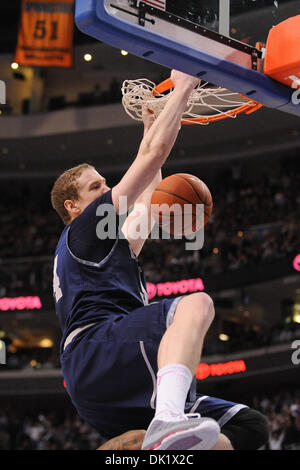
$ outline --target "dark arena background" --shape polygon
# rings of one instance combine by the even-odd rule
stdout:
[[[6,100],[0,106],[0,177],[1,184],[0,273],[0,450],[94,450],[105,440],[78,416],[66,392],[59,359],[60,329],[55,313],[52,292],[53,256],[63,225],[51,206],[50,191],[57,176],[63,171],[83,162],[91,163],[105,176],[110,187],[118,182],[135,157],[143,134],[143,125],[130,119],[122,107],[121,85],[125,79],[146,78],[157,83],[169,77],[169,70],[83,35],[74,24],[71,67],[21,65],[14,60],[20,24],[21,0],[11,0],[0,4],[0,80],[6,85]],[[150,302],[190,292],[205,291],[213,298],[217,315],[205,341],[202,359],[197,371],[198,392],[246,404],[264,413],[270,424],[270,440],[261,450],[300,450],[300,271],[300,121],[298,117],[262,107],[257,113],[204,126],[187,126],[181,129],[171,155],[163,169],[163,177],[178,173],[190,173],[202,179],[210,189],[214,203],[213,214],[206,227],[203,249],[195,251],[185,251],[184,240],[148,240],[139,258],[145,272]],[[44,34],[39,27],[35,34]]]

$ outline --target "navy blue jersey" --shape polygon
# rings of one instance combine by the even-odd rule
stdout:
[[[103,216],[96,216],[96,210],[102,204],[109,204],[113,207],[111,189],[93,202],[69,225],[64,229],[56,247],[54,265],[53,289],[56,311],[63,334],[62,343],[69,333],[78,327],[96,322],[100,322],[113,316],[123,315],[148,303],[146,285],[142,269],[127,240],[119,234],[119,217],[113,209],[117,222],[116,238],[102,240],[97,237],[96,227]]]

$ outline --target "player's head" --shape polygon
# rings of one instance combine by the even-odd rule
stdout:
[[[56,211],[63,221],[66,226],[79,215],[80,215],[87,206],[102,194],[110,189],[106,184],[105,178],[100,175],[93,166],[85,163],[67,170],[59,176],[54,185],[51,192],[51,198],[52,206]]]

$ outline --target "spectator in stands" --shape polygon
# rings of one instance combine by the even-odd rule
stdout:
[[[283,444],[282,442],[283,449],[287,450],[291,449],[298,440],[299,436],[299,432],[295,424],[295,420],[291,415],[291,414],[286,413],[284,416],[284,424],[283,422],[284,435]]]
[[[277,429],[271,432],[271,435],[269,439],[269,449],[272,450],[281,450],[282,448],[282,444],[285,436],[285,432]]]

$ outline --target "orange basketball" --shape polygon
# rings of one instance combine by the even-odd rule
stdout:
[[[189,174],[180,173],[169,176],[163,179],[153,192],[151,200],[151,208],[152,214],[155,220],[163,230],[175,235],[188,235],[199,230],[205,226],[212,213],[213,205],[211,193],[206,184],[197,177]]]

